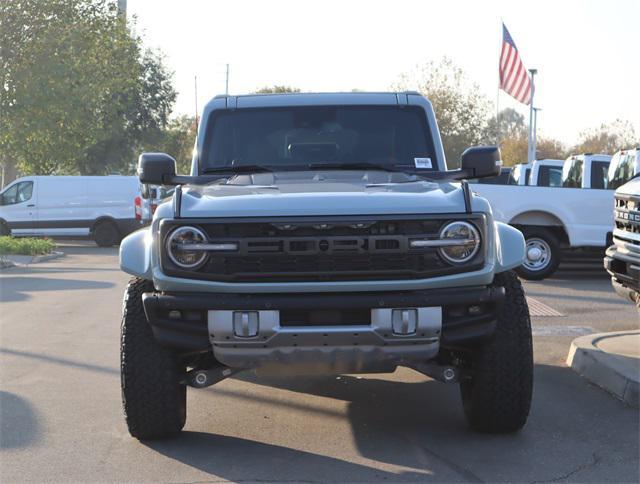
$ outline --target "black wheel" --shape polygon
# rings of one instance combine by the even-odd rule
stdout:
[[[93,230],[93,236],[97,245],[101,247],[110,247],[117,244],[121,239],[121,237],[118,229],[114,223],[109,221],[101,221],[96,224]]]
[[[525,239],[526,247],[525,262],[516,271],[521,278],[529,280],[542,280],[552,275],[557,269],[561,259],[561,252],[559,243],[557,238],[550,230],[543,228],[523,228],[523,232]]]
[[[8,226],[7,226],[5,222],[1,221],[0,222],[0,236],[7,236],[11,235],[11,232]]]
[[[150,440],[172,436],[181,431],[186,421],[186,386],[180,383],[183,370],[176,355],[156,342],[145,316],[142,303],[142,294],[153,290],[153,286],[149,281],[133,278],[129,283],[124,295],[121,335],[121,378],[122,396],[125,418],[130,434],[141,440]]]
[[[483,346],[474,351],[469,357],[469,374],[462,379],[460,384],[464,413],[471,427],[478,431],[492,433],[503,433],[514,432],[522,428],[526,422],[529,413],[533,386],[533,359],[532,338],[529,312],[523,289],[515,273],[510,271],[495,276],[494,285],[505,287],[506,296],[504,304],[500,311],[495,332],[491,340]]]

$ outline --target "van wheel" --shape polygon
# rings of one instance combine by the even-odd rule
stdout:
[[[515,273],[510,271],[495,276],[494,285],[505,289],[505,300],[499,312],[495,332],[491,340],[473,352],[469,358],[469,375],[460,381],[460,386],[464,412],[471,427],[480,432],[495,433],[503,433],[514,432],[523,427],[527,420],[531,404],[533,383],[533,359],[532,336],[529,312],[523,288]]]
[[[114,223],[109,221],[101,221],[96,224],[93,231],[93,236],[97,245],[101,247],[110,247],[117,244],[121,239],[120,233]]]
[[[11,232],[9,228],[6,224],[5,222],[0,222],[0,236],[7,236],[11,235]]]
[[[133,277],[129,282],[124,297],[121,333],[121,384],[123,405],[126,423],[130,434],[137,439],[144,440],[160,439],[174,435],[181,431],[186,421],[186,385],[179,383],[184,369],[175,353],[159,345],[145,316],[142,300],[143,293],[153,291],[153,284],[149,281]]]
[[[524,279],[531,280],[542,280],[552,275],[557,269],[561,260],[561,252],[558,240],[552,232],[544,228],[522,228],[526,246],[525,260],[522,266],[516,269],[517,274]]]

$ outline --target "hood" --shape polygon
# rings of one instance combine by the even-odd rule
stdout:
[[[638,196],[640,195],[640,176],[631,180],[625,184],[619,187],[616,191],[617,194],[635,195]]]
[[[211,217],[289,216],[436,213],[460,213],[465,211],[464,197],[459,184],[430,182],[410,174],[367,171],[309,171],[303,172],[286,172],[246,175],[240,175],[203,186],[190,186],[183,189],[181,216],[188,218]]]

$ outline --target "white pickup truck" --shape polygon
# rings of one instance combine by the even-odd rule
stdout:
[[[565,160],[551,159],[534,160],[530,165],[530,175],[527,185],[534,186],[557,187],[562,186],[562,173]]]
[[[604,250],[611,240],[613,220],[613,191],[606,189],[606,172],[610,158],[605,155],[580,155],[570,157],[564,162],[562,187],[471,184],[472,190],[490,202],[496,219],[520,229],[525,235],[527,250],[525,263],[517,270],[521,277],[531,280],[541,280],[553,274],[559,265],[564,250],[580,248],[596,248]]]
[[[536,160],[531,163],[526,163],[518,164],[512,167],[506,167],[501,169],[501,174],[497,176],[484,179],[477,179],[469,180],[469,183],[494,184],[532,186],[562,186],[562,171],[565,160],[549,159]]]

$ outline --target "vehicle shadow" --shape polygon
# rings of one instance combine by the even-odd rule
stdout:
[[[18,274],[22,275],[41,274],[68,273],[72,273],[97,272],[95,271],[104,272],[121,272],[120,267],[99,267],[98,269],[95,267],[85,267],[63,266],[48,264],[46,268],[39,265],[35,266],[30,266],[27,268],[12,268],[10,274]]]
[[[550,278],[545,280],[545,282],[554,281],[570,280],[571,281],[579,279],[590,280],[593,284],[593,279],[609,279],[610,275],[606,271],[603,266],[603,261],[601,258],[584,262],[562,261],[558,269]]]
[[[120,371],[118,369],[71,359],[52,356],[42,353],[35,353],[26,351],[16,350],[8,348],[0,347],[0,354],[12,356],[49,363],[95,372],[120,376]]]
[[[0,390],[0,449],[11,449],[25,447],[35,442],[40,438],[41,430],[36,411],[29,402],[17,395]]]
[[[209,474],[234,482],[338,482],[407,481],[412,482],[430,480],[439,481],[429,470],[417,471],[389,472],[368,466],[292,448],[223,435],[187,431],[182,433],[179,437],[171,440],[143,443],[148,447],[165,456],[191,466]]]
[[[104,289],[115,287],[114,283],[103,281],[65,279],[42,277],[25,277],[8,276],[0,278],[0,301],[5,302],[29,300],[30,296],[28,293],[44,291],[62,291],[81,290]]]
[[[353,440],[360,455],[369,460],[410,470],[408,474],[384,473],[362,465],[288,448],[213,434],[189,433],[170,441],[144,444],[166,456],[229,480],[318,481],[422,480],[493,481],[553,480],[598,465],[602,442],[610,441],[612,429],[625,429],[625,435],[616,437],[615,457],[632,471],[640,449],[637,437],[639,428],[638,413],[586,381],[567,367],[536,364],[534,397],[528,424],[521,432],[507,435],[480,434],[470,430],[464,419],[457,385],[446,385],[430,380],[406,382],[368,377],[341,376],[282,378],[259,378],[248,372],[234,377],[253,384],[241,390],[224,386],[208,390],[213,398],[216,394],[237,400],[240,412],[244,401],[295,412],[317,411],[290,394],[288,400],[275,393],[280,390],[329,398],[347,402],[346,417],[351,427]],[[290,428],[303,447],[306,439],[314,439],[301,428]],[[343,418],[343,413],[329,411],[334,418]],[[321,413],[327,413],[327,409],[317,409]]]

